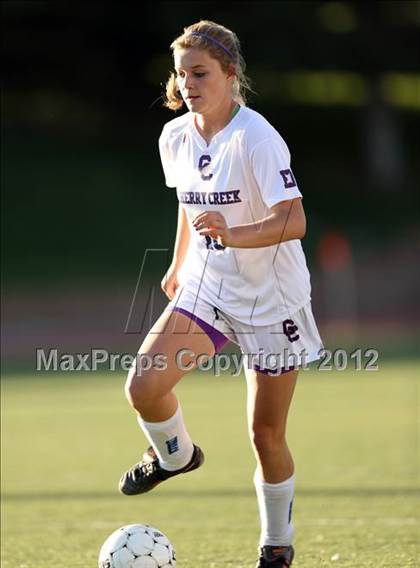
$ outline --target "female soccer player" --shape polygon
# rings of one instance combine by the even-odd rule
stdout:
[[[129,401],[138,414],[138,421],[151,446],[140,461],[122,476],[119,487],[124,494],[130,495],[148,492],[161,482],[175,475],[192,471],[202,465],[204,458],[201,449],[192,442],[184,423],[180,405],[172,390],[185,373],[179,353],[188,354],[186,362],[191,363],[192,354],[212,357],[230,340],[236,342],[247,357],[246,368],[249,430],[257,462],[254,479],[261,521],[259,568],[283,568],[291,566],[294,554],[291,517],[294,492],[294,465],[286,440],[286,421],[300,365],[316,359],[322,344],[312,315],[310,301],[310,279],[300,241],[305,233],[305,216],[298,187],[290,166],[290,153],[282,137],[261,115],[245,105],[245,92],[248,87],[238,39],[232,31],[210,21],[201,21],[188,27],[172,44],[176,75],[172,73],[167,84],[166,106],[175,111],[185,105],[189,111],[165,124],[159,142],[160,152],[167,187],[176,188],[179,202],[178,224],[173,261],[161,284],[170,301],[138,351],[152,359],[156,354],[165,354],[167,365],[140,371],[133,366],[126,383],[126,393]]]

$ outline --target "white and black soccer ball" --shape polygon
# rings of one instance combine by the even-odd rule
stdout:
[[[112,533],[107,539],[102,546],[99,554],[98,565],[99,568],[172,568],[176,566],[176,559],[175,552],[168,538],[159,530],[149,525],[137,524],[132,524],[120,528]]]

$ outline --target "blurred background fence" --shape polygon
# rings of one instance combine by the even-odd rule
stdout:
[[[2,239],[3,369],[34,368],[36,347],[85,352],[94,347],[133,353],[141,338],[124,330],[144,254],[148,248],[172,249],[176,225],[176,193],[165,189],[156,143],[163,124],[174,116],[162,106],[163,85],[172,66],[169,43],[188,25],[204,17],[233,28],[240,39],[255,93],[247,104],[266,116],[285,138],[291,151],[293,168],[302,191],[309,227],[303,243],[312,275],[314,310],[327,346],[377,347],[383,356],[419,356],[419,298],[420,76],[418,43],[420,22],[420,2],[403,0],[367,3],[336,1],[230,2],[155,2],[151,3],[3,1],[2,170]],[[157,288],[163,275],[161,266],[148,265],[146,279]],[[144,284],[138,293],[149,294],[149,287]]]

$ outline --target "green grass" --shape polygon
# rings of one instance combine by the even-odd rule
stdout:
[[[103,376],[88,373],[81,375],[51,374],[46,376],[5,378],[3,385],[3,542],[2,568],[95,568],[98,549],[109,533],[123,524],[142,522],[155,525],[168,534],[176,548],[179,568],[255,567],[258,523],[252,480],[254,461],[248,442],[245,418],[245,387],[243,379],[202,374],[185,378],[178,388],[190,433],[206,452],[206,465],[198,471],[172,480],[146,496],[129,498],[118,495],[115,487],[122,471],[135,460],[146,445],[122,394],[123,374]],[[302,372],[289,420],[289,441],[298,468],[294,520],[296,532],[296,568],[349,567],[393,568],[418,566],[416,544],[419,528],[416,516],[419,506],[418,396],[420,363],[386,365],[378,372]]]

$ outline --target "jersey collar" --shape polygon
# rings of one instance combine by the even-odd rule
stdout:
[[[237,121],[238,116],[242,114],[243,105],[240,105],[239,110],[238,109],[232,118],[227,124],[224,128],[217,132],[212,138],[208,145],[206,141],[197,130],[194,119],[194,113],[191,112],[190,123],[190,129],[192,133],[194,139],[202,150],[210,149],[212,147],[230,131]]]

